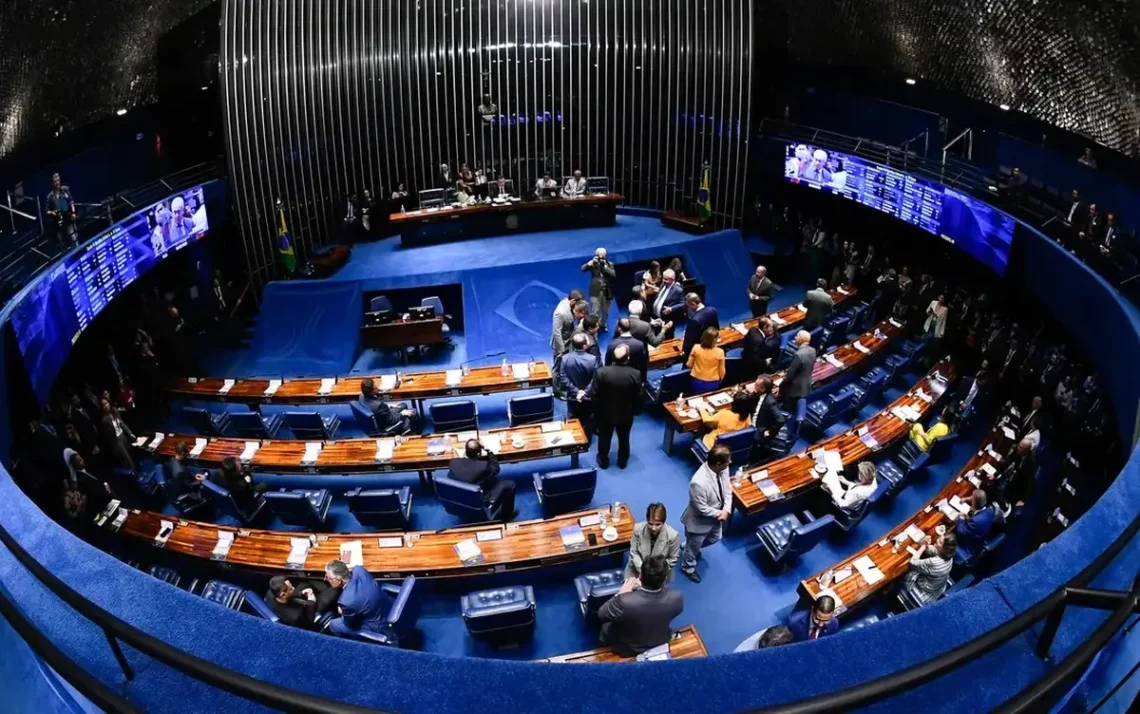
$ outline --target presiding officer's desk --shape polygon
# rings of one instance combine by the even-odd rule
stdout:
[[[205,448],[198,455],[191,452],[190,461],[200,465],[219,466],[226,457],[240,458],[249,445],[258,445],[248,464],[255,471],[307,473],[388,472],[430,472],[437,469],[446,469],[450,460],[462,454],[465,440],[475,437],[476,431],[393,438],[340,439],[325,441],[315,461],[303,464],[307,444],[322,442],[294,440],[248,440],[237,438],[208,438]],[[500,462],[509,463],[570,455],[573,467],[577,467],[578,455],[587,450],[587,438],[581,423],[575,419],[565,421],[477,431],[478,437],[487,448],[496,452]],[[169,458],[173,457],[177,443],[186,442],[193,448],[199,436],[167,433],[152,453]],[[148,452],[155,434],[145,434],[138,437],[135,447]],[[378,460],[381,444],[386,442],[393,445],[391,459]],[[518,448],[511,443],[514,436],[522,437],[522,445]],[[500,442],[497,451],[492,443],[496,438]]]
[[[503,376],[501,365],[471,368],[467,375],[458,370],[415,372],[400,372],[395,387],[384,391],[383,374],[338,378],[327,393],[322,393],[322,379],[284,379],[270,392],[271,379],[237,379],[226,389],[228,380],[221,378],[179,378],[172,383],[168,391],[172,396],[202,401],[235,402],[251,404],[313,404],[346,403],[360,399],[362,380],[369,376],[381,391],[382,398],[391,401],[417,401],[433,398],[489,394],[537,388],[544,389],[552,385],[550,365],[543,361],[532,362],[528,375],[521,379],[510,370]],[[458,382],[449,383],[449,376],[458,377]]]
[[[840,347],[829,355],[843,367],[837,366],[827,359],[818,358],[813,367],[812,389],[818,389],[834,379],[877,355],[902,333],[901,323],[884,320],[852,342]],[[703,414],[710,415],[722,410],[730,408],[734,394],[741,390],[750,388],[754,380],[687,399],[681,408],[673,400],[664,405],[666,412],[666,422],[663,448],[668,454],[671,450],[675,432],[695,432],[701,428]],[[774,386],[778,387],[783,380],[784,370],[770,375]]]
[[[505,203],[482,203],[461,207],[444,206],[437,209],[427,209],[391,214],[390,225],[399,232],[402,245],[410,246],[515,233],[611,226],[616,223],[616,209],[624,200],[621,195],[614,193],[588,194],[580,197],[526,200],[516,200]]]
[[[144,543],[153,543],[164,519],[175,525],[163,549],[183,556],[210,561],[221,532],[232,533],[234,541],[224,559],[225,565],[268,575],[296,573],[320,578],[328,561],[341,558],[341,546],[359,540],[364,567],[378,579],[401,579],[410,575],[420,578],[448,578],[529,569],[618,555],[629,549],[635,522],[627,506],[621,505],[616,540],[604,541],[600,525],[580,526],[587,540],[581,547],[571,550],[564,546],[559,530],[609,511],[608,505],[556,517],[503,524],[497,523],[457,527],[436,531],[315,534],[247,529],[185,520],[152,512],[129,511],[119,533]],[[286,568],[294,538],[308,539],[311,544],[301,568]],[[483,559],[467,565],[461,560],[455,548],[456,544],[475,539]],[[479,540],[479,532],[494,536],[493,540]],[[588,536],[595,535],[596,545],[589,545]],[[111,519],[103,527],[111,531]]]
[[[1001,463],[1012,451],[1017,439],[1012,431],[998,425],[986,436],[981,447],[967,462],[958,475],[930,500],[928,504],[882,538],[842,561],[802,581],[799,587],[802,594],[812,600],[823,594],[834,595],[843,609],[850,610],[865,602],[875,594],[888,588],[908,571],[914,542],[903,534],[913,525],[934,540],[936,526],[944,525],[948,531],[956,527],[956,518],[952,520],[937,507],[940,502],[955,497],[968,502],[978,483],[984,487],[992,477],[987,473],[986,464],[995,473],[999,472]],[[855,562],[868,558],[882,576],[873,584],[868,582],[854,566]],[[829,571],[838,573],[841,579],[826,590],[821,587],[821,577]],[[895,553],[895,538],[901,541]],[[972,470],[975,481],[967,477]]]
[[[657,347],[649,346],[649,370],[663,369],[684,361],[683,346],[683,338],[662,341]],[[806,316],[806,311],[799,306],[803,304],[793,305],[768,315],[775,323],[777,332],[784,332],[801,326]],[[739,346],[743,341],[744,333],[729,324],[720,329],[717,345],[726,351]],[[842,286],[829,292],[836,307],[855,296],[857,292],[853,286]],[[745,332],[759,324],[760,318],[752,318],[741,322]]]
[[[443,317],[436,317],[422,320],[396,320],[383,324],[363,324],[360,329],[361,346],[368,349],[402,349],[406,347],[444,343],[445,339],[443,332]]]
[[[669,643],[669,659],[682,659],[702,657],[707,656],[708,652],[695,626],[688,625],[682,627],[673,633]],[[636,657],[625,657],[618,654],[610,647],[601,647],[590,650],[547,658],[537,661],[553,663],[626,663],[636,661]]]
[[[764,495],[758,483],[768,480],[781,492],[778,500],[793,498],[817,485],[822,475],[814,470],[815,460],[809,455],[817,450],[838,451],[845,468],[869,457],[872,453],[908,436],[912,423],[894,414],[894,410],[909,406],[919,413],[919,421],[932,412],[957,375],[957,367],[948,357],[935,364],[927,376],[882,411],[848,431],[823,440],[803,451],[746,470],[742,483],[733,485],[734,502],[737,509],[746,514],[754,514],[772,505],[773,501]],[[919,388],[930,398],[929,402],[917,395]],[[873,448],[863,438],[873,439],[877,445]]]

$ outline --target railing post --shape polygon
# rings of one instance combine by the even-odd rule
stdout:
[[[128,682],[133,681],[134,677],[133,670],[127,661],[116,638],[111,633],[108,629],[104,629],[103,632],[122,671],[125,677]]]
[[[1035,653],[1038,658],[1044,660],[1049,659],[1051,646],[1059,629],[1066,607],[1066,600],[1062,600],[1052,611],[1047,618],[1040,634],[1038,637],[1035,649]]]

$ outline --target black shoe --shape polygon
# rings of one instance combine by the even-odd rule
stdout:
[[[597,459],[597,466],[602,469],[608,469],[610,463],[608,459],[602,460],[604,459]]]
[[[626,468],[628,464],[628,460],[624,461],[620,460],[616,463],[620,469],[624,469]]]
[[[701,582],[701,577],[699,573],[695,571],[695,570],[691,572],[682,570],[682,574],[691,581],[698,584]]]

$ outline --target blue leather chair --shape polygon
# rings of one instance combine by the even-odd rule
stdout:
[[[869,304],[861,301],[859,304],[847,309],[844,313],[849,316],[849,332],[864,332],[870,326],[866,324],[870,315]]]
[[[325,523],[332,500],[332,496],[327,489],[318,490],[284,490],[264,493],[264,499],[269,510],[287,525],[299,526],[314,530],[321,528]]]
[[[157,565],[152,565],[148,571],[150,575],[168,584],[178,587],[181,581],[181,575],[176,571],[169,567]]]
[[[278,414],[266,416],[256,412],[231,412],[229,416],[229,425],[235,435],[240,437],[257,439],[266,438],[274,438],[282,423],[282,417]]]
[[[314,440],[325,440],[334,438],[340,423],[339,417],[335,415],[323,417],[316,411],[288,411],[283,416],[284,422],[297,439]]]
[[[885,361],[884,365],[888,373],[886,381],[888,383],[907,371],[911,362],[910,358],[901,354],[891,354]]]
[[[811,335],[810,345],[819,352],[823,352],[823,345],[824,327],[821,326],[809,331],[810,337]],[[790,343],[794,345],[794,342]]]
[[[552,394],[547,393],[517,397],[513,397],[508,400],[507,408],[510,427],[552,421],[554,417],[554,406]]]
[[[344,636],[349,639],[388,646],[400,646],[414,631],[419,612],[420,599],[415,589],[416,576],[409,576],[398,586],[383,583],[381,589],[393,600],[382,628],[376,631],[363,629]]]
[[[595,614],[605,602],[618,593],[624,582],[624,569],[619,569],[584,574],[574,578],[574,585],[577,593],[580,609],[583,615],[587,617]]]
[[[783,413],[786,418],[776,435],[772,437],[767,446],[773,458],[785,456],[789,453],[797,441],[800,428],[806,416],[807,400],[802,398],[797,401],[796,413],[792,415]]]
[[[227,412],[212,414],[203,408],[193,407],[184,407],[181,412],[189,425],[199,434],[207,436],[221,436],[229,423],[229,416]]]
[[[837,392],[821,400],[815,400],[808,405],[805,415],[805,424],[821,432],[831,424],[839,420],[854,407],[856,394],[854,385],[846,385]]]
[[[204,494],[195,492],[183,492],[176,497],[172,497],[172,491],[166,482],[164,470],[160,468],[155,470],[154,477],[167,502],[172,506],[182,515],[188,517],[194,517],[208,511],[211,506],[211,502],[207,500]]]
[[[445,313],[441,299],[437,296],[431,296],[421,299],[421,307],[432,307],[436,316],[444,319],[442,330],[446,336],[450,332],[450,328],[446,321],[451,317]]]
[[[251,525],[260,517],[264,510],[266,503],[264,496],[258,497],[252,512],[247,512],[239,508],[228,490],[209,480],[201,481],[203,493],[212,500],[217,510],[224,512],[246,525]]]
[[[644,270],[638,270],[640,271],[635,271],[633,281],[635,287],[643,285],[644,274],[648,271]]]
[[[912,441],[908,439],[903,445],[898,455],[899,464],[912,472],[945,459],[948,455],[951,444],[958,438],[957,432],[951,432],[935,441],[925,453]]]
[[[890,373],[881,366],[876,366],[866,372],[859,381],[858,386],[862,392],[862,396],[858,401],[858,408],[865,404],[872,399],[876,398],[881,394],[889,379]]]
[[[373,413],[358,401],[352,401],[350,406],[358,427],[370,437],[391,436],[408,434],[412,429],[411,425],[406,423],[402,420],[394,423],[385,429],[380,429]]]
[[[470,593],[462,596],[460,605],[464,622],[472,636],[495,641],[505,641],[521,639],[532,634],[536,620],[536,603],[532,586],[512,586]]]
[[[749,463],[752,449],[756,442],[756,429],[750,426],[743,429],[720,434],[714,444],[725,445],[732,451],[732,463],[740,467]],[[709,451],[702,438],[695,438],[691,450],[700,462],[704,463],[707,459]]]
[[[925,339],[906,339],[901,342],[899,346],[899,352],[907,357],[912,361],[920,354],[927,343]]]
[[[478,430],[478,408],[474,401],[467,400],[460,401],[436,402],[429,405],[429,410],[436,433],[443,433]]]
[[[588,506],[593,501],[597,480],[597,470],[592,468],[580,468],[542,473],[535,473],[533,479],[536,494],[545,513],[554,515],[568,512]]]
[[[942,596],[944,598],[961,591],[969,587],[973,584],[975,578],[972,574],[966,573],[957,580],[949,583]],[[906,588],[899,588],[896,596],[899,603],[904,611],[909,611],[920,608],[922,604],[916,601]]]
[[[244,594],[242,603],[243,609],[270,622],[275,624],[280,622],[280,619],[270,606],[267,604],[263,598],[258,597],[256,593],[247,590]]]
[[[370,303],[370,311],[373,312],[385,311],[394,312],[393,306],[390,300],[387,296],[382,295],[371,298]]]
[[[675,372],[667,373],[655,378],[647,379],[645,389],[649,402],[656,404],[663,404],[675,400],[678,395],[690,390],[691,380],[691,373],[688,369]]]
[[[161,467],[155,468],[143,469],[133,472],[128,469],[113,466],[112,471],[121,483],[134,481],[144,496],[148,499],[154,499],[161,489],[161,485],[156,474],[163,469]]]
[[[218,580],[210,580],[204,587],[201,594],[202,598],[231,610],[239,610],[243,602],[245,590],[237,585]]]
[[[852,509],[835,508],[834,515],[837,526],[845,532],[849,532],[854,528],[866,517],[867,513],[879,503],[885,497],[891,485],[887,479],[877,478],[876,490],[872,495]]]
[[[805,511],[802,519],[794,513],[779,517],[762,525],[757,529],[756,534],[764,550],[773,563],[780,564],[790,557],[798,556],[809,551],[825,538],[836,522],[831,514],[816,518],[809,512]]]
[[[955,564],[963,567],[968,570],[972,570],[984,559],[999,548],[1004,542],[1006,535],[1004,532],[998,532],[991,535],[977,552],[973,552],[959,544],[958,548],[955,554]]]
[[[487,504],[478,486],[455,480],[445,475],[437,475],[433,478],[437,498],[442,502],[447,512],[466,521],[482,522],[498,520],[502,517],[501,508],[501,502],[494,504]]]
[[[881,462],[877,465],[878,471],[877,478],[887,483],[887,491],[883,497],[891,497],[896,494],[904,488],[907,482],[910,471],[899,467],[893,460],[887,459]]]
[[[775,368],[779,370],[785,370],[791,362],[796,350],[796,346],[794,342],[789,340],[783,346],[776,360]]]
[[[851,323],[851,317],[847,315],[841,314],[831,318],[825,326],[825,335],[823,339],[822,344],[827,347],[845,342]]]
[[[409,530],[411,521],[412,496],[409,486],[398,489],[369,489],[355,488],[345,493],[349,509],[360,523],[384,530]]]

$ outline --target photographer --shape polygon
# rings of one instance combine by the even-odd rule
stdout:
[[[78,235],[76,223],[76,213],[74,201],[67,186],[62,185],[60,175],[56,172],[52,177],[52,189],[47,195],[45,201],[45,212],[49,226],[53,228],[64,253],[78,244]]]
[[[465,443],[465,457],[452,459],[449,464],[449,477],[455,480],[478,486],[491,512],[500,514],[499,520],[510,521],[518,514],[514,508],[516,485],[513,481],[499,479],[500,466],[495,455],[489,451],[476,439],[471,439]]]
[[[581,266],[581,271],[591,273],[591,279],[588,292],[590,297],[591,313],[597,315],[601,332],[606,332],[608,328],[608,316],[610,304],[613,299],[613,282],[617,276],[614,266],[607,258],[607,252],[605,248],[598,248],[593,258]]]

